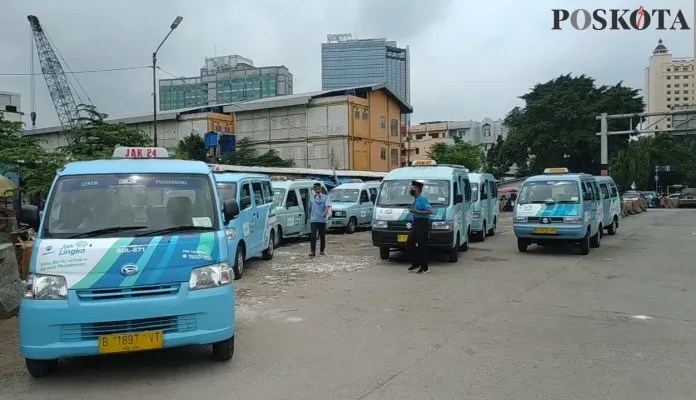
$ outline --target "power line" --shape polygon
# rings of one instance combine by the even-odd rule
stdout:
[[[145,69],[151,69],[151,66],[136,66],[132,67],[115,68],[103,69],[88,70],[78,71],[70,71],[69,74],[80,74],[95,73],[110,72],[123,71]],[[0,73],[0,76],[29,76],[44,75],[43,73]]]

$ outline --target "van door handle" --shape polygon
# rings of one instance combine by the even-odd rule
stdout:
[[[257,217],[258,214],[257,213],[253,213],[251,214],[255,217]]]

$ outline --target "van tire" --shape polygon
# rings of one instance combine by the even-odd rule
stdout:
[[[272,229],[269,235],[269,244],[267,248],[262,252],[262,259],[265,260],[272,260],[274,255],[275,243],[275,231],[276,230]]]
[[[350,217],[348,221],[347,225],[345,229],[345,233],[348,234],[352,234],[355,232],[357,225],[357,219],[354,217]]]
[[[240,246],[238,246],[235,255],[235,259],[233,268],[234,278],[236,281],[242,278],[244,272],[245,254],[244,249]]]
[[[26,367],[30,375],[34,378],[39,378],[47,376],[53,374],[57,370],[58,364],[58,359],[46,360],[28,359],[28,357],[25,361]]]
[[[457,240],[453,247],[454,248],[451,248],[448,254],[448,260],[450,263],[454,263],[458,261],[459,257],[460,245],[459,246],[460,238],[459,234],[457,234]]]
[[[469,249],[469,241],[471,237],[471,231],[469,230],[466,237],[467,240],[463,243],[460,246],[460,251],[463,252],[467,252]]]
[[[380,259],[383,260],[389,260],[390,258],[390,248],[388,247],[380,247]]]
[[[585,255],[589,254],[590,250],[590,230],[588,229],[585,236],[580,242],[580,253],[581,255]]]
[[[614,217],[611,224],[607,228],[607,234],[610,235],[615,235],[617,231],[618,227],[618,221],[617,217]]]
[[[525,239],[519,238],[517,240],[518,251],[523,253],[527,252],[528,246],[529,246],[529,242]]]
[[[275,248],[277,249],[281,244],[283,239],[282,236],[282,228],[279,224],[277,227],[277,234],[275,238],[276,239],[274,245]]]
[[[596,234],[590,238],[590,246],[593,248],[599,248],[601,245],[601,241],[603,229],[604,228],[600,225]]]
[[[487,224],[485,220],[482,223],[482,229],[478,234],[478,241],[480,242],[484,242],[486,238],[487,234]]]
[[[494,217],[493,225],[489,231],[488,230],[487,235],[491,237],[495,236],[497,227],[497,217]]]
[[[218,342],[214,343],[212,347],[213,359],[216,361],[228,361],[232,359],[234,352],[234,335],[232,338]]]

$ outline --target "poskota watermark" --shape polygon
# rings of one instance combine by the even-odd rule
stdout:
[[[689,22],[681,9],[674,10],[666,9],[645,9],[642,5],[635,9],[597,9],[593,10],[579,9],[574,10],[558,9],[553,9],[553,25],[552,30],[561,30],[565,27],[571,27],[577,30],[585,30],[589,29],[596,30],[644,30],[651,28],[658,30],[691,30]]]

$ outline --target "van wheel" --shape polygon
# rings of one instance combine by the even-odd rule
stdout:
[[[44,377],[50,375],[56,371],[58,366],[58,359],[47,360],[25,359],[26,367],[29,373],[32,377],[37,378]]]
[[[600,225],[596,234],[590,238],[590,246],[593,248],[599,248],[601,244],[601,240],[603,228]]]
[[[228,361],[233,358],[234,350],[234,336],[229,339],[214,343],[212,348],[213,356],[214,361]]]
[[[268,249],[263,250],[262,255],[262,259],[265,260],[269,260],[273,259],[275,246],[275,231],[271,230],[269,238],[269,244],[267,248]]]
[[[527,249],[529,245],[529,243],[528,241],[524,239],[519,238],[517,239],[518,251],[521,252],[527,252]]]
[[[498,217],[494,218],[493,225],[489,231],[488,230],[487,235],[492,237],[495,236],[497,227],[497,218]]]
[[[484,242],[486,238],[487,230],[487,226],[486,221],[483,221],[482,224],[482,230],[477,234],[477,238],[479,242]]]
[[[389,260],[390,258],[390,248],[388,247],[380,247],[380,259],[383,260]]]
[[[276,248],[280,247],[281,244],[283,239],[282,238],[282,227],[279,225],[277,228],[277,234],[275,238],[274,247]]]
[[[242,247],[238,246],[236,251],[235,258],[235,263],[233,267],[233,271],[235,280],[238,280],[242,278],[244,271],[245,256],[244,251]]]
[[[355,217],[351,217],[348,221],[345,231],[348,234],[352,234],[355,232],[357,224],[357,220]]]
[[[460,251],[463,252],[467,252],[469,249],[469,241],[471,237],[471,231],[469,230],[466,237],[467,239],[465,242],[460,245]]]
[[[607,227],[607,231],[608,235],[615,235],[617,231],[618,227],[618,221],[616,216],[613,220],[609,227]]]
[[[448,254],[448,261],[452,263],[453,263],[457,262],[459,257],[460,245],[459,246],[460,238],[458,233],[457,238],[457,240],[454,246],[450,250]]]
[[[588,229],[584,238],[581,240],[580,245],[580,253],[581,255],[585,255],[589,254],[590,250],[590,230]]]

